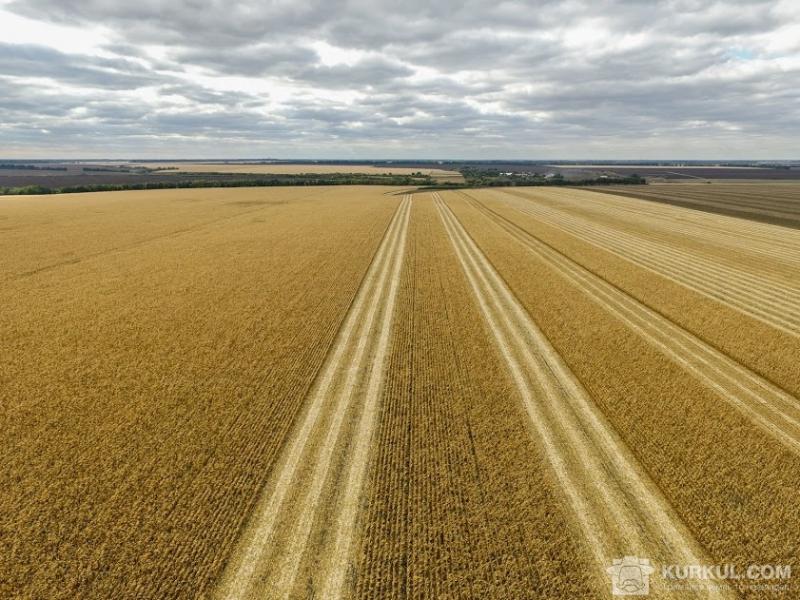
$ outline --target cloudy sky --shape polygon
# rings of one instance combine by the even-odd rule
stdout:
[[[800,135],[800,8],[797,0],[735,2],[618,0],[540,2],[491,0],[391,1],[369,0],[0,0],[0,157],[209,158],[213,157],[408,158],[798,158]]]

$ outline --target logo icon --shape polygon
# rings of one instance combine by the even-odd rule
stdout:
[[[616,596],[645,596],[649,594],[649,575],[653,573],[655,569],[650,565],[650,560],[633,556],[627,556],[621,559],[614,559],[612,565],[605,570],[611,576],[612,586],[612,594]]]

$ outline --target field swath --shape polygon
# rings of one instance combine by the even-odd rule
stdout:
[[[599,192],[631,197],[703,211],[800,229],[800,186],[795,182],[775,182],[762,181],[749,183],[741,182],[737,183],[689,184],[685,183],[675,184],[597,188]]]
[[[406,197],[399,207],[310,394],[307,407],[270,481],[222,581],[218,597],[232,599],[264,596],[272,598],[293,597],[295,588],[306,590],[309,586],[323,598],[340,598],[351,557],[352,542],[385,368],[385,362],[406,243],[412,198]]]
[[[546,194],[520,190],[514,194],[547,202],[550,207],[568,209],[571,213],[588,216],[595,220],[633,232],[646,233],[648,238],[700,251],[739,267],[744,266],[752,270],[777,274],[785,279],[800,267],[800,231],[736,218],[713,214],[606,193],[601,195],[586,190],[561,189],[547,190]]]

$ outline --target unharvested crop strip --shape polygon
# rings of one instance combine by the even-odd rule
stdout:
[[[786,392],[632,297],[554,249],[508,219],[497,213],[467,194],[471,205],[501,227],[539,259],[548,265],[642,337],[705,384],[716,391],[719,395],[794,452],[800,454],[800,400]]]
[[[542,442],[555,475],[565,492],[587,543],[594,553],[597,569],[609,564],[615,553],[639,553],[643,556],[657,556],[675,561],[696,561],[702,557],[703,551],[649,478],[549,342],[532,320],[451,211],[437,194],[436,201],[443,221],[484,316],[516,384],[534,431]],[[729,590],[710,590],[702,596],[729,597]]]
[[[225,598],[250,598],[264,585],[269,597],[286,597],[292,592],[315,522],[318,518],[336,449],[341,446],[346,416],[353,411],[360,412],[356,436],[348,453],[347,482],[335,509],[335,549],[348,552],[355,525],[355,509],[362,487],[380,387],[400,270],[402,266],[411,205],[411,196],[406,196],[397,211],[368,271],[310,396],[309,407],[283,456],[235,556],[222,580],[219,596]],[[337,556],[326,580],[329,589],[340,590],[348,558]],[[298,500],[290,503],[289,493],[296,493]],[[311,467],[302,471],[303,464]]]
[[[108,255],[138,249],[148,244],[157,243],[166,239],[174,239],[181,236],[193,234],[208,228],[223,225],[242,217],[266,210],[275,208],[275,204],[266,204],[266,205],[239,211],[233,214],[221,216],[157,235],[96,251],[83,255],[38,266],[34,269],[10,275],[2,281],[7,282],[22,279],[64,267],[81,263],[86,261],[104,257]],[[298,197],[294,200],[299,200],[314,194],[306,194]]]

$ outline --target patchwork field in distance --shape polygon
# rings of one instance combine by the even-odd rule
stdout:
[[[414,598],[610,598],[624,566],[648,567],[650,598],[797,598],[800,518],[800,230],[790,226],[800,204],[794,184],[675,184],[601,190],[524,187],[425,192],[374,186],[154,190],[47,197],[0,197],[0,454],[0,598]],[[765,565],[777,568],[757,579],[674,580],[661,569],[671,565]],[[647,568],[624,585],[645,585]]]

